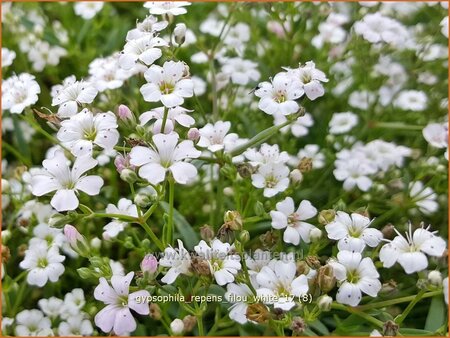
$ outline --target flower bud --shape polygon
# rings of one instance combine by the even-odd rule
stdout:
[[[291,330],[292,330],[294,334],[298,335],[303,333],[306,330],[307,326],[304,320],[300,317],[294,317],[292,320],[291,326]]]
[[[177,318],[171,322],[170,327],[171,330],[174,335],[180,335],[183,333],[184,329],[184,324],[182,320]]]
[[[152,201],[151,197],[148,196],[148,195],[141,193],[137,193],[134,199],[134,202],[137,206],[142,207],[146,207],[150,205]]]
[[[10,185],[8,180],[2,178],[1,181],[1,188],[3,193],[5,193],[9,191],[10,189]]]
[[[187,136],[189,140],[196,141],[200,138],[200,133],[198,129],[196,128],[190,128],[188,131]]]
[[[11,237],[11,231],[9,230],[3,230],[1,233],[1,240],[3,245],[5,245],[7,242]]]
[[[188,315],[183,318],[184,330],[185,332],[189,332],[193,330],[193,329],[197,323],[197,321],[196,317],[191,315]]]
[[[83,257],[87,257],[89,254],[89,247],[85,238],[78,231],[75,227],[67,223],[64,227],[64,234],[68,242],[73,250]]]
[[[251,177],[251,175],[255,173],[256,169],[256,168],[249,163],[242,163],[237,165],[237,170],[239,174],[242,178],[247,178]]]
[[[126,105],[122,104],[118,106],[118,109],[117,114],[120,120],[124,121],[133,120],[134,120],[134,116],[130,109]]]
[[[278,240],[278,236],[274,231],[270,230],[265,233],[261,235],[259,237],[262,244],[265,248],[271,248],[276,244]]]
[[[321,265],[319,258],[316,256],[307,256],[305,259],[306,263],[312,268],[314,269],[318,269],[322,266]]]
[[[162,316],[161,315],[161,310],[158,304],[154,303],[151,303],[149,307],[149,314],[151,318],[158,321],[160,320]]]
[[[215,237],[215,233],[212,227],[206,224],[201,227],[200,228],[200,234],[201,238],[207,242],[209,242]]]
[[[48,221],[48,225],[51,227],[57,228],[61,228],[65,225],[73,221],[77,218],[74,214],[69,214],[65,215],[58,213],[54,213],[56,214],[51,215]]]
[[[141,270],[146,274],[152,275],[157,271],[158,267],[158,262],[155,256],[151,254],[147,254],[143,259],[140,265]]]
[[[438,271],[434,270],[429,272],[427,278],[429,283],[435,286],[438,286],[442,285],[442,274]]]
[[[295,169],[291,171],[290,176],[291,179],[294,184],[297,184],[302,182],[303,180],[303,176],[302,172],[298,169]]]
[[[3,244],[1,247],[1,258],[3,263],[7,263],[11,256],[10,253],[10,249],[6,246]]]
[[[331,265],[327,264],[327,265],[320,267],[318,271],[317,283],[320,289],[325,293],[331,291],[334,287],[336,283],[336,279],[334,275],[333,269]]]
[[[320,310],[324,312],[330,311],[331,310],[331,306],[333,301],[332,297],[331,297],[327,295],[323,295],[318,299],[317,304]]]
[[[264,304],[260,303],[252,303],[254,304],[249,304],[246,311],[246,316],[248,320],[253,321],[259,323],[264,323],[268,321],[270,317],[270,314],[267,307]]]
[[[332,209],[327,209],[329,210],[323,210],[319,213],[318,218],[318,222],[323,225],[325,225],[333,221],[335,217],[336,212]]]
[[[254,209],[255,215],[258,216],[263,216],[266,212],[263,203],[261,201],[257,201],[255,204]]]
[[[230,197],[234,195],[234,189],[231,187],[225,187],[223,190],[224,195]]]
[[[208,261],[199,257],[195,257],[191,259],[191,265],[194,272],[199,275],[204,276],[209,276],[211,273]]]
[[[306,262],[304,261],[297,261],[296,265],[296,269],[297,275],[306,275],[309,273],[310,269],[310,268]]]
[[[102,242],[98,237],[95,237],[91,239],[90,244],[91,248],[98,249],[100,249]]]
[[[310,231],[310,239],[312,243],[317,242],[322,236],[322,231],[320,229],[316,228],[312,228]]]
[[[391,239],[396,235],[395,230],[395,226],[389,223],[383,227],[381,231],[385,239]]]
[[[138,178],[136,174],[133,170],[126,168],[122,170],[122,171],[120,174],[121,179],[126,182],[132,184],[130,183],[134,183]]]
[[[297,168],[301,173],[305,173],[311,171],[313,168],[312,159],[307,157],[303,157],[297,167]]]
[[[242,230],[239,236],[240,241],[244,244],[247,243],[250,239],[250,234],[247,230],[243,230],[243,232]]]
[[[175,41],[178,45],[182,45],[185,42],[186,32],[187,29],[185,24],[183,23],[179,23],[175,26],[173,34],[174,32]]]
[[[383,327],[383,336],[397,336],[398,331],[399,329],[399,325],[394,322],[395,321],[388,321],[386,322]]]
[[[134,170],[135,167],[130,164],[130,157],[131,156],[127,155],[125,157],[119,154],[120,155],[117,155],[114,161],[115,166],[120,175],[124,169],[128,168],[132,170]]]
[[[237,211],[227,211],[224,216],[224,220],[225,224],[227,224],[229,228],[230,229],[234,231],[238,231],[242,229],[243,222],[240,213]]]

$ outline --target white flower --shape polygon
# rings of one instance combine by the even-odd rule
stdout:
[[[358,116],[355,114],[351,112],[344,112],[342,113],[334,113],[329,123],[329,130],[330,134],[341,134],[346,133],[352,129],[352,128],[358,124]]]
[[[74,6],[75,14],[82,17],[83,19],[88,20],[93,18],[103,7],[104,3],[101,1],[86,1],[84,2],[76,2]]]
[[[229,309],[229,317],[233,320],[240,324],[245,324],[249,321],[247,318],[247,313],[248,305],[253,303],[255,299],[255,296],[251,290],[248,285],[241,283],[231,283],[227,285],[227,290],[224,295],[225,299],[232,304]]]
[[[196,177],[197,173],[196,167],[190,163],[183,160],[192,158],[196,158],[200,156],[201,152],[195,149],[192,141],[188,140],[184,140],[178,144],[179,138],[177,134],[157,134],[152,137],[154,145],[153,149],[145,147],[139,146],[133,148],[130,153],[130,163],[136,166],[140,166],[139,175],[153,184],[157,184],[165,180],[167,170],[170,171],[176,182],[180,184],[184,184]]]
[[[396,99],[394,100],[393,105],[403,110],[422,111],[426,109],[427,105],[428,99],[426,95],[423,91],[413,90],[405,90],[400,92]]]
[[[152,120],[156,120],[153,125],[153,129],[152,130],[154,134],[163,133],[167,134],[172,132],[175,127],[175,121],[179,124],[184,127],[188,127],[192,126],[195,122],[194,118],[186,113],[190,113],[193,110],[189,110],[180,106],[175,106],[177,107],[168,108],[165,129],[164,131],[161,131],[164,115],[165,107],[159,107],[143,113],[139,117],[142,126]]]
[[[340,285],[339,289],[336,295],[337,302],[352,306],[356,306],[361,302],[362,292],[372,297],[376,297],[381,288],[381,284],[379,280],[379,275],[373,262],[369,257],[363,258],[359,252],[353,253],[349,251],[340,251],[337,255],[337,261],[332,260],[328,263],[333,267],[334,274]]]
[[[285,243],[290,243],[296,245],[302,240],[306,243],[310,242],[310,231],[316,227],[304,221],[313,217],[317,214],[317,210],[309,201],[305,200],[302,201],[296,211],[293,199],[290,197],[287,198],[276,204],[276,211],[271,211],[270,215],[272,219],[272,227],[275,229],[286,229],[284,232],[283,239]]]
[[[433,213],[437,211],[439,206],[436,200],[437,196],[435,192],[429,187],[425,187],[421,181],[415,181],[410,183],[409,188],[409,194],[412,200],[418,207],[421,212],[427,215]]]
[[[314,144],[307,144],[301,149],[299,151],[295,160],[290,160],[290,164],[294,166],[298,166],[300,160],[304,158],[310,158],[312,161],[312,169],[320,169],[324,167],[325,163],[325,156],[324,154],[320,152],[320,149],[318,145]]]
[[[289,185],[289,168],[282,163],[269,163],[259,166],[258,171],[251,176],[252,180],[252,184],[257,188],[264,188],[264,193],[263,193],[265,197],[272,197],[281,192],[287,189]]]
[[[144,36],[151,36],[153,37],[156,33],[161,31],[167,27],[169,22],[165,21],[160,21],[154,16],[151,15],[146,17],[143,21],[136,24],[136,28],[131,30],[127,33],[126,40],[127,41],[138,39]]]
[[[449,27],[448,23],[449,21],[449,17],[447,16],[443,18],[440,23],[441,29],[442,34],[446,37],[448,38]]]
[[[10,66],[13,62],[16,57],[16,55],[15,51],[3,47],[1,53],[2,59],[2,63],[1,61],[2,68]]]
[[[108,204],[106,209],[106,213],[111,214],[124,215],[129,216],[138,217],[137,206],[130,200],[125,198],[121,198],[118,203],[117,207],[112,204]],[[127,222],[122,221],[118,219],[115,219],[103,227],[103,238],[108,239],[116,237],[119,233],[123,231],[128,224]]]
[[[15,319],[16,321],[15,334],[18,336],[53,336],[53,333],[51,329],[51,322],[49,318],[45,317],[42,312],[36,309],[30,310],[24,310],[18,313]]]
[[[375,173],[376,169],[372,166],[364,162],[357,158],[351,158],[344,160],[338,159],[335,163],[336,169],[334,169],[333,173],[336,179],[340,181],[344,181],[343,188],[344,186],[344,190],[348,191],[352,189],[356,186],[363,191],[368,191],[372,185],[372,180],[367,176]]]
[[[293,69],[288,69],[287,75],[293,77],[297,81],[299,81],[306,95],[310,100],[314,100],[324,95],[325,92],[321,82],[328,82],[325,73],[315,67],[315,63],[312,61],[307,61],[304,66],[299,66],[299,68]]]
[[[168,284],[172,284],[180,274],[190,275],[191,261],[191,257],[189,252],[185,249],[182,241],[178,239],[178,248],[176,249],[169,247],[164,250],[164,256],[160,259],[159,264],[164,267],[168,267],[169,269],[161,280],[164,283]]]
[[[329,239],[338,240],[338,249],[351,251],[362,252],[366,245],[371,247],[375,247],[379,244],[383,237],[382,232],[376,229],[369,228],[371,221],[369,218],[356,213],[352,213],[351,216],[344,212],[338,211],[333,222],[331,222],[325,226]]]
[[[3,81],[2,86],[2,110],[8,110],[14,114],[18,114],[22,113],[24,109],[34,104],[38,101],[38,95],[41,91],[39,84],[35,81],[35,77],[27,73],[23,73],[19,75],[14,75]]]
[[[244,152],[245,157],[250,161],[249,163],[255,166],[260,165],[272,163],[286,163],[289,159],[288,153],[284,151],[280,152],[278,144],[270,145],[265,143],[261,145],[259,151],[252,147]]]
[[[144,74],[145,78],[149,83],[143,85],[140,89],[145,101],[150,102],[156,102],[161,101],[165,107],[174,107],[183,104],[185,97],[192,97],[194,84],[191,79],[184,78],[186,69],[186,65],[182,62],[166,61],[163,66],[152,65]]]
[[[65,295],[64,300],[64,304],[61,309],[61,318],[66,319],[76,315],[80,313],[81,309],[83,308],[86,303],[83,290],[79,288],[75,288],[70,292]],[[115,274],[114,271],[113,269],[113,274]],[[111,264],[112,260],[110,263]]]
[[[443,255],[446,248],[446,242],[434,232],[428,231],[429,227],[425,228],[422,227],[417,229],[412,234],[412,227],[410,223],[405,238],[396,230],[398,235],[392,241],[381,248],[379,256],[384,267],[389,268],[393,266],[397,262],[401,265],[407,274],[410,274],[424,270],[428,267],[428,261],[425,254],[436,257],[440,257]]]
[[[263,303],[269,304],[273,304],[275,308],[279,308],[285,311],[288,311],[296,305],[291,296],[299,297],[307,293],[308,289],[308,281],[306,275],[295,276],[296,272],[296,265],[292,262],[286,263],[282,261],[278,261],[274,264],[263,267],[256,277],[257,282],[262,286],[256,290],[259,297],[261,297]]]
[[[34,242],[25,252],[25,259],[18,265],[23,269],[28,270],[27,280],[28,284],[42,287],[49,281],[56,282],[63,273],[64,271],[64,265],[60,263],[66,258],[59,254],[58,248],[54,246],[49,247],[45,241],[40,241],[38,242]]]
[[[119,136],[116,116],[111,112],[99,113],[94,116],[92,112],[85,108],[79,113],[73,116],[69,119],[61,122],[61,127],[57,134],[57,138],[61,141],[63,145],[70,149],[74,156],[92,156],[93,146],[97,145],[110,152],[118,142]]]
[[[232,83],[239,85],[246,85],[253,81],[258,81],[260,77],[260,73],[257,69],[258,64],[249,60],[242,59],[238,57],[234,57],[226,60],[222,67],[222,72],[230,77]]]
[[[91,322],[82,314],[77,314],[79,315],[72,316],[67,319],[59,324],[58,329],[58,336],[91,336],[93,332],[93,328]]]
[[[102,331],[107,333],[113,330],[115,334],[120,336],[127,335],[135,330],[137,326],[134,318],[130,311],[131,310],[143,315],[149,315],[149,306],[145,299],[150,296],[149,292],[145,290],[137,291],[129,294],[129,288],[135,272],[131,272],[124,276],[113,275],[111,278],[111,287],[105,278],[101,277],[99,280],[99,284],[94,291],[94,298],[108,305],[97,313],[94,319],[95,323]],[[144,299],[144,301],[140,301],[137,299]]]
[[[55,66],[59,64],[60,58],[67,55],[67,51],[63,48],[59,46],[50,46],[48,42],[44,41],[39,41],[31,47],[28,53],[28,57],[32,65],[34,71],[40,72],[44,69],[46,65]]]
[[[448,294],[449,284],[449,280],[447,276],[446,278],[444,278],[442,282],[443,284],[443,292],[445,301],[448,306]]]
[[[85,103],[92,103],[92,102],[98,93],[98,91],[90,82],[78,81],[73,82],[74,78],[69,78],[64,80],[63,87],[57,90],[56,95],[52,101],[52,106],[59,106],[57,115],[62,118],[71,116],[75,115],[78,111],[78,105]]]
[[[187,10],[183,7],[191,5],[191,2],[181,1],[175,1],[171,2],[167,1],[163,2],[164,1],[156,1],[154,2],[145,2],[144,7],[149,9],[150,14],[159,15],[163,15],[167,14],[175,16],[180,15],[187,13]]]
[[[253,254],[253,258],[247,254],[245,254],[245,257],[246,263],[250,276],[255,275],[265,266],[269,264],[271,260],[272,256],[271,252],[269,251],[264,251],[260,249],[256,249]]]
[[[357,21],[353,26],[355,33],[362,36],[366,40],[372,43],[384,42],[392,45],[395,47],[401,47],[405,46],[409,37],[409,32],[401,23],[391,18],[384,16],[378,12],[366,14],[361,21]]]
[[[151,35],[145,35],[145,36],[135,39],[128,41],[125,45],[118,62],[120,67],[124,69],[129,70],[133,68],[139,60],[148,66],[154,63],[158,59],[162,56],[162,52],[160,48],[156,48],[159,47],[168,46],[168,43],[164,40],[158,37],[154,37]]]
[[[216,152],[225,148],[226,143],[233,142],[233,143],[238,139],[238,135],[234,133],[227,134],[232,124],[228,121],[217,121],[214,125],[210,123],[199,129],[200,135],[200,141],[196,144],[200,147],[205,147],[212,152]]]
[[[372,93],[365,90],[360,90],[362,91],[355,91],[350,94],[348,102],[350,106],[363,110],[367,110],[375,101],[375,95]]]
[[[218,239],[214,239],[211,243],[211,247],[202,239],[198,245],[193,248],[199,256],[207,261],[212,275],[213,275],[218,285],[222,286],[232,282],[235,280],[235,276],[241,268],[240,260],[240,256],[236,254],[232,254],[232,248],[229,243],[223,243]]]
[[[93,168],[97,165],[97,161],[89,157],[77,157],[71,170],[67,162],[68,162],[62,151],[58,150],[52,158],[44,160],[42,164],[44,169],[33,172],[31,182],[33,195],[37,196],[41,196],[51,192],[56,191],[50,203],[57,211],[61,211],[74,210],[78,207],[79,203],[76,192],[80,190],[91,196],[98,195],[103,183],[103,178],[94,175],[82,176],[85,172]]]
[[[34,237],[29,241],[32,243],[36,240],[45,240],[49,246],[55,245],[61,247],[65,241],[65,237],[61,229],[51,227],[47,224],[43,223],[39,223],[33,230]]]
[[[49,317],[53,319],[59,316],[60,315],[63,302],[61,299],[55,297],[51,297],[47,299],[41,299],[37,302],[42,311]]]
[[[272,82],[263,82],[258,85],[258,89],[255,91],[255,95],[260,98],[258,106],[262,111],[270,115],[274,115],[278,113],[285,115],[289,115],[297,112],[299,108],[298,104],[295,100],[299,98],[304,94],[304,90],[302,89],[301,84],[295,81],[284,73],[278,73],[272,80]]]
[[[448,123],[446,122],[444,123],[430,123],[423,129],[422,133],[426,141],[432,146],[436,148],[448,148]]]

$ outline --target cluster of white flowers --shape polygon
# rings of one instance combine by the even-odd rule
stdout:
[[[363,191],[368,191],[371,187],[373,183],[371,177],[378,173],[386,172],[392,167],[402,167],[404,163],[405,158],[411,155],[411,149],[388,142],[380,140],[375,140],[365,144],[357,143],[350,149],[344,149],[336,154],[337,158],[335,162],[335,169],[333,172],[336,179],[344,182],[343,186],[345,190],[350,190],[356,187]]]

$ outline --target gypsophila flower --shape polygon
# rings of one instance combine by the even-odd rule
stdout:
[[[285,133],[289,131],[296,137],[300,137],[304,136],[308,134],[309,130],[308,128],[312,127],[314,125],[314,121],[310,113],[305,113],[305,115],[301,116],[295,121],[287,126],[280,129],[281,133]],[[288,120],[286,116],[279,113],[273,115],[274,117],[274,124],[279,125],[284,123]]]
[[[429,187],[425,187],[421,181],[415,181],[410,183],[409,188],[409,194],[412,201],[416,204],[420,211],[427,215],[433,213],[437,211],[439,206],[436,200],[437,196],[435,192]]]
[[[276,211],[271,211],[270,215],[272,219],[272,227],[275,229],[285,229],[283,236],[284,243],[290,243],[295,245],[299,244],[302,239],[306,244],[310,242],[310,231],[316,227],[304,221],[314,217],[317,213],[317,209],[308,201],[303,199],[296,211],[295,209],[294,200],[290,197],[287,198],[276,204]]]
[[[89,20],[93,18],[103,7],[104,3],[101,1],[87,1],[83,2],[79,2],[74,4],[74,6],[75,14],[82,17],[85,20]]]
[[[258,81],[260,77],[260,73],[257,69],[257,63],[247,60],[239,58],[230,58],[225,61],[222,67],[222,72],[230,77],[232,83],[240,85],[246,85],[254,81]]]
[[[69,78],[64,81],[63,85],[64,87],[57,89],[56,96],[54,96],[52,102],[52,106],[59,105],[58,112],[58,116],[62,118],[74,116],[78,111],[78,105],[81,105],[85,103],[92,103],[98,92],[96,88],[94,88],[90,82],[79,81],[73,82],[74,78]]]
[[[58,150],[52,158],[44,160],[42,164],[44,168],[39,170],[32,174],[32,178],[31,182],[33,195],[38,196],[42,196],[51,192],[56,191],[50,203],[57,211],[61,211],[74,210],[78,207],[79,203],[76,192],[80,190],[91,196],[97,195],[104,183],[101,177],[94,175],[82,175],[87,171],[93,168],[97,165],[97,161],[89,157],[78,157],[75,161],[72,169],[68,166],[68,161],[63,152]]]
[[[149,36],[153,37],[156,33],[161,31],[168,26],[168,21],[157,21],[159,19],[149,14],[142,22],[137,22],[136,28],[128,31],[126,38],[126,42],[127,41],[138,39],[145,36]]]
[[[244,152],[245,157],[249,160],[251,164],[255,166],[260,165],[272,163],[286,163],[289,159],[288,153],[284,151],[280,152],[278,145],[271,145],[263,143],[257,151],[254,147],[249,149]]]
[[[89,336],[93,334],[93,328],[91,323],[83,314],[78,314],[67,319],[59,324],[58,329],[58,334],[61,336]]]
[[[340,284],[339,289],[336,295],[336,300],[340,303],[352,306],[356,306],[361,302],[362,292],[372,297],[376,297],[381,288],[381,284],[379,280],[379,275],[372,260],[368,257],[362,258],[361,254],[357,252],[353,253],[349,251],[340,251],[337,255],[337,260],[330,260],[329,264],[332,266],[334,274]]]
[[[231,283],[227,285],[227,290],[224,295],[225,299],[232,304],[229,309],[229,317],[233,320],[240,324],[245,324],[249,321],[247,317],[247,313],[248,305],[254,303],[255,296],[249,286],[243,283]],[[256,282],[253,282],[253,287],[257,288]],[[243,299],[247,301],[236,301],[236,299]]]
[[[228,133],[231,127],[231,123],[228,121],[218,121],[214,124],[208,123],[203,127],[199,129],[200,135],[200,139],[197,144],[200,147],[205,147],[212,152],[215,152],[224,149],[227,142],[234,142],[238,137],[238,135],[234,133]]]
[[[426,141],[432,146],[436,148],[448,148],[448,123],[446,122],[444,123],[430,123],[423,129],[422,133]]]
[[[159,47],[163,47],[168,46],[168,43],[162,39],[149,34],[142,37],[130,40],[126,43],[118,61],[120,67],[124,69],[129,70],[133,68],[139,60],[143,63],[148,66],[154,63],[158,59],[162,56],[162,51]]]
[[[344,181],[343,187],[346,191],[353,189],[356,185],[360,190],[365,191],[369,190],[372,185],[372,180],[368,176],[375,173],[376,169],[371,165],[367,163],[363,162],[356,158],[352,158],[345,160],[338,160],[335,162],[336,168],[333,173],[336,179],[340,181]]]
[[[50,46],[48,42],[44,41],[39,41],[31,47],[28,53],[28,58],[32,63],[33,70],[40,72],[48,65],[55,66],[59,64],[60,58],[67,55],[67,51],[63,48],[59,46]]]
[[[169,269],[161,280],[164,283],[168,284],[172,284],[180,274],[189,275],[191,274],[190,267],[191,269],[191,257],[188,251],[184,247],[182,240],[177,240],[178,246],[176,249],[169,247],[164,250],[164,256],[160,259],[159,264],[164,267],[168,267]]]
[[[24,310],[18,313],[15,318],[16,322],[15,333],[18,336],[53,336],[54,334],[51,328],[51,323],[50,319],[44,316],[42,312],[36,309],[30,310]]]
[[[405,110],[418,111],[422,111],[426,109],[427,105],[428,99],[425,93],[421,91],[413,90],[405,90],[401,92],[393,102],[395,106],[401,109]]]
[[[197,176],[197,170],[195,166],[185,161],[185,160],[199,157],[202,153],[194,148],[193,142],[189,140],[185,140],[179,143],[179,138],[177,134],[158,134],[151,137],[155,146],[153,149],[145,147],[139,146],[133,148],[130,153],[130,162],[132,165],[139,166],[139,175],[148,181],[153,184],[157,184],[165,180],[167,170],[170,171],[175,181],[180,184],[185,184]]]
[[[180,106],[175,106],[177,107],[168,108],[166,119],[165,131],[161,131],[162,125],[164,119],[164,115],[165,107],[161,107],[155,108],[149,111],[142,113],[139,118],[141,125],[145,125],[150,121],[154,120],[154,122],[152,130],[154,134],[163,133],[167,134],[173,131],[177,123],[184,127],[188,127],[192,126],[195,122],[194,118],[188,114],[194,111],[189,110]]]
[[[253,186],[264,189],[263,193],[265,197],[272,197],[281,192],[287,189],[289,184],[289,168],[285,165],[281,163],[269,163],[259,166],[258,171],[251,176]]]
[[[214,277],[217,284],[222,286],[232,282],[235,280],[235,276],[241,268],[240,256],[232,253],[232,248],[229,243],[223,243],[218,239],[214,239],[209,246],[204,240],[201,240],[199,244],[194,247],[195,252],[203,259],[207,261],[211,273]]]
[[[355,213],[349,214],[338,210],[334,220],[325,226],[329,239],[338,240],[338,250],[346,250],[354,252],[362,252],[366,245],[370,247],[376,247],[383,238],[381,231],[373,228],[369,228],[371,221],[368,217]]]
[[[15,51],[3,47],[1,51],[2,60],[1,63],[2,68],[10,66],[13,62],[16,57],[16,55]]]
[[[287,69],[287,76],[292,77],[294,81],[298,81],[303,89],[303,90],[306,95],[310,100],[314,100],[324,95],[325,92],[323,87],[322,82],[328,82],[325,73],[315,67],[315,63],[312,61],[308,61],[303,65],[299,65],[299,67],[295,69]]]
[[[192,80],[185,77],[186,67],[183,62],[166,61],[163,66],[152,65],[145,73],[144,76],[148,83],[143,85],[140,89],[145,101],[150,102],[156,102],[161,101],[165,107],[175,107],[183,104],[184,98],[193,96],[193,89],[194,85]]]
[[[3,81],[2,86],[2,110],[9,110],[13,114],[21,114],[24,110],[26,108],[36,103],[38,99],[38,96],[41,92],[40,86],[35,80],[35,76],[25,73],[14,75]]]
[[[144,7],[149,9],[150,14],[157,15],[163,15],[167,14],[175,16],[185,14],[188,12],[184,7],[190,5],[190,2],[182,1],[172,1],[174,2],[165,1],[167,2],[157,1],[155,2],[148,2],[144,3]]]
[[[97,313],[94,319],[95,323],[103,332],[108,333],[112,331],[117,335],[127,335],[136,330],[137,324],[130,311],[132,310],[142,315],[149,315],[149,307],[146,301],[141,302],[137,299],[145,299],[150,296],[149,292],[145,290],[136,291],[130,294],[129,291],[130,284],[134,276],[134,272],[130,272],[125,276],[112,275],[111,280],[111,287],[105,278],[101,277],[99,280],[99,284],[94,291],[94,298],[108,305]]]
[[[407,233],[405,231],[406,237],[402,236],[395,228],[397,235],[390,243],[386,244],[381,248],[379,256],[384,267],[389,268],[393,266],[397,262],[401,265],[407,274],[410,274],[424,270],[428,267],[428,260],[426,254],[430,256],[439,257],[443,255],[446,248],[446,242],[434,232],[428,231],[430,227],[424,228],[423,226],[412,232],[412,225],[409,224]]]
[[[329,130],[330,134],[341,134],[349,132],[350,130],[358,124],[358,116],[355,114],[351,112],[345,112],[341,113],[334,113],[329,123]]]
[[[135,204],[133,204],[131,200],[125,198],[121,198],[118,202],[117,208],[114,204],[108,204],[106,209],[106,213],[111,214],[130,216],[134,217],[138,217],[138,213],[137,208]],[[116,237],[119,233],[123,231],[128,224],[127,222],[122,221],[118,219],[115,219],[103,227],[103,238],[108,239]]]

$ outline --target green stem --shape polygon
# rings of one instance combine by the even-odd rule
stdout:
[[[381,308],[401,303],[413,301],[416,297],[416,295],[411,295],[413,296],[407,296],[399,298],[375,303],[371,303],[360,306],[358,306],[358,309],[362,311],[369,310],[367,309]],[[421,297],[423,298],[428,298],[443,294],[442,293],[441,289],[437,291],[433,291],[426,293]]]
[[[342,304],[334,303],[332,303],[332,307],[333,309],[345,311],[349,313],[354,314],[362,318],[380,328],[383,328],[384,324],[383,322],[373,317],[366,313],[359,310],[359,309],[348,307]]]
[[[203,317],[202,313],[201,313],[197,315],[198,332],[199,337],[200,336],[204,336],[203,318]]]
[[[88,215],[86,215],[90,217],[109,218],[113,218],[124,221],[131,222],[139,223],[139,219],[132,216],[130,216],[119,214],[99,213],[93,213]]]
[[[423,128],[423,126],[411,125],[406,124],[401,122],[372,122],[371,127],[372,128],[394,129],[413,130],[421,131]]]
[[[397,324],[401,324],[408,315],[409,313],[414,307],[423,297],[426,292],[427,291],[422,289],[408,305],[401,315],[398,316],[395,320],[395,321]]]
[[[22,304],[23,297],[27,289],[27,281],[25,280],[23,280],[17,294],[17,296],[15,300],[14,305],[12,308],[12,313],[11,317],[15,317],[21,304]]]
[[[166,243],[172,245],[173,245],[173,228],[174,208],[174,201],[175,185],[174,180],[173,178],[169,178],[169,216],[168,223],[167,236]]]
[[[6,150],[12,154],[25,165],[28,167],[31,167],[32,165],[31,161],[29,161],[26,157],[22,155],[20,151],[19,151],[9,144],[7,142],[3,141],[2,145]]]
[[[165,128],[167,120],[168,114],[168,108],[166,107],[164,107],[164,112],[163,119],[161,127],[161,133],[164,134],[165,132]]]
[[[139,223],[149,236],[154,243],[155,243],[159,250],[163,251],[165,250],[165,246],[163,244],[154,233],[151,229],[147,223],[143,222],[144,223]]]

